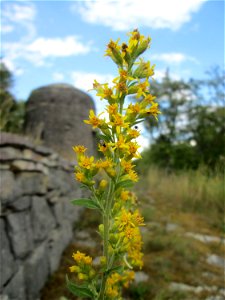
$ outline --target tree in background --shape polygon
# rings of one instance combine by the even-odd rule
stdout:
[[[153,118],[146,118],[146,127],[150,133],[151,137],[151,147],[143,153],[143,158],[142,165],[146,166],[152,163],[169,170],[180,169],[188,169],[186,168],[196,169],[203,164],[213,169],[224,161],[225,140],[224,137],[225,130],[224,123],[225,110],[223,106],[224,96],[223,88],[224,82],[224,73],[220,68],[216,67],[208,71],[209,78],[204,80],[191,80],[187,83],[181,80],[172,80],[168,71],[161,82],[156,82],[151,85],[151,93],[157,96],[159,101],[161,110],[163,113],[159,118],[158,125]]]
[[[25,109],[24,102],[22,101],[16,101],[14,97],[11,93],[10,91],[12,87],[13,81],[12,74],[2,62],[0,64],[0,130],[3,131],[17,133],[21,133],[23,128]]]

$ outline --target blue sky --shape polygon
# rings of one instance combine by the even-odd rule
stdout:
[[[126,40],[128,31],[137,28],[145,35],[150,35],[152,39],[152,45],[145,57],[156,65],[155,79],[160,79],[165,72],[166,68],[170,69],[171,76],[176,79],[203,78],[207,69],[214,65],[224,66],[224,1],[182,0],[122,0],[112,1],[108,0],[90,1],[17,1],[3,0],[1,4],[2,23],[1,30],[2,45],[1,49],[3,60],[14,75],[14,83],[13,92],[16,98],[26,100],[32,89],[51,83],[63,82],[72,84],[78,88],[85,90],[91,89],[94,78],[103,83],[116,76],[116,67],[104,53],[106,45],[110,39],[117,39]],[[98,111],[100,106],[97,104]]]

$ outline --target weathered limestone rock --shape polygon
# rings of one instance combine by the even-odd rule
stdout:
[[[79,216],[83,210],[83,208],[78,206],[74,206],[70,203],[70,199],[71,200],[78,198],[79,197],[69,196],[67,197],[69,198],[61,198],[61,202],[62,201],[64,202],[63,209],[64,218],[70,222],[71,224],[79,219]]]
[[[18,198],[14,201],[10,203],[9,202],[9,207],[13,209],[15,211],[22,211],[28,209],[29,209],[29,208],[31,204],[31,196],[22,196]]]
[[[53,214],[55,218],[57,226],[59,226],[64,223],[65,218],[64,220],[64,203],[62,201],[58,201],[58,202],[51,206]]]
[[[137,271],[139,272],[135,272],[135,279],[134,279],[137,284],[141,282],[145,282],[148,281],[149,277],[147,273],[146,275],[146,273],[142,271]]]
[[[0,276],[0,290],[1,290],[3,285],[11,278],[15,269],[14,259],[10,249],[9,241],[7,236],[6,233],[5,223],[3,219],[1,217],[0,222],[0,235],[1,239],[0,258],[0,271],[1,269]]]
[[[207,259],[207,263],[224,269],[225,265],[225,260],[224,258],[219,256],[215,254],[210,254],[212,255],[208,255]]]
[[[22,172],[17,175],[17,192],[18,196],[23,195],[29,195],[36,194],[41,195],[46,193],[48,184],[48,178],[39,172]]]
[[[33,248],[33,240],[31,228],[31,223],[30,216],[28,213],[24,212],[17,212],[19,213],[15,213],[7,215],[7,221],[9,229],[9,235],[12,243],[13,251],[16,257],[21,258],[25,257],[26,256],[30,253]]]
[[[44,285],[49,274],[48,248],[47,247],[46,242],[38,247],[32,255],[28,260],[25,265],[24,273],[25,275],[25,281],[27,298],[25,299],[32,300],[38,298],[39,294],[39,292]]]
[[[56,226],[56,222],[46,201],[45,198],[41,197],[32,197],[32,198],[31,219],[33,231],[33,236],[35,241],[43,241],[48,234],[49,230],[50,231]]]
[[[7,170],[1,170],[1,182],[0,186],[1,202],[3,204],[7,202],[10,202],[14,200],[16,189],[14,174],[11,171]]]
[[[94,105],[92,99],[86,94],[70,85],[64,84],[54,84],[46,86],[37,89],[32,92],[27,102],[26,111],[26,116],[25,129],[26,133],[34,139],[39,141],[55,150],[64,157],[70,160],[74,160],[74,154],[71,147],[78,142],[88,147],[92,153],[94,150],[94,141],[91,128],[83,123],[83,120],[88,118],[89,112],[90,109],[94,109]]]
[[[11,170],[13,170],[15,172],[27,171],[32,172],[40,172],[46,174],[48,174],[48,168],[43,165],[43,164],[30,161],[22,160],[16,159],[18,160],[14,160],[11,165]]]
[[[25,298],[25,294],[24,275],[24,268],[20,266],[19,270],[18,270],[10,281],[6,288],[2,291],[9,297],[9,300],[24,300]]]
[[[54,172],[50,172],[49,175],[48,179],[49,179],[48,185],[49,189],[59,189],[62,195],[63,194],[67,194],[76,184],[73,174],[73,170],[71,170],[71,173],[67,173],[62,170],[58,169],[54,169]]]
[[[68,224],[64,224],[61,229],[54,230],[50,232],[48,245],[49,249],[48,252],[49,256],[50,268],[50,272],[52,273],[57,270],[57,269],[59,265],[61,256],[63,251],[65,247],[65,245],[69,245],[68,244],[71,239],[73,234],[72,231],[71,226]]]

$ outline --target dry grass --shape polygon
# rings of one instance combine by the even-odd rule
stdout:
[[[220,174],[208,176],[204,170],[193,171],[189,171],[178,174],[168,174],[164,171],[156,168],[151,168],[148,174],[147,181],[150,191],[154,198],[164,200],[186,212],[193,212],[198,213],[209,219],[211,225],[221,229],[223,228],[224,200],[224,177]]]

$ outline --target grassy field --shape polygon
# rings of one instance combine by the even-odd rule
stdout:
[[[153,167],[139,182],[136,187],[140,207],[145,218],[146,225],[143,229],[144,249],[144,266],[142,272],[148,277],[145,281],[132,284],[124,294],[124,299],[145,300],[206,300],[223,299],[221,292],[224,287],[223,276],[223,268],[207,262],[208,256],[213,254],[223,258],[224,252],[224,244],[222,239],[223,229],[223,215],[224,211],[223,202],[223,190],[224,186],[222,177],[218,175],[209,177],[205,175],[203,171],[189,172],[178,174],[169,174]],[[72,263],[71,255],[74,250],[78,249],[83,250],[93,256],[100,255],[101,245],[95,232],[99,222],[97,213],[93,215],[93,211],[86,210],[81,222],[75,226],[76,231],[86,231],[96,242],[97,247],[86,247],[77,240],[64,252],[60,268],[50,279],[43,291],[41,300],[60,300],[60,297],[65,296],[70,300],[76,299],[67,292],[65,286],[65,274]],[[217,238],[217,241],[205,242],[197,237],[205,236]],[[179,288],[174,288],[177,284],[182,286]]]
[[[192,212],[200,215],[207,219],[207,220],[212,226],[222,230],[224,229],[224,178],[221,173],[210,175],[208,175],[206,170],[202,169],[195,171],[190,171],[168,174],[164,171],[154,167],[149,170],[146,180],[140,181],[142,185],[148,184],[151,195],[156,199],[160,199],[174,206],[174,208],[186,212]],[[139,189],[141,189],[141,184]]]

